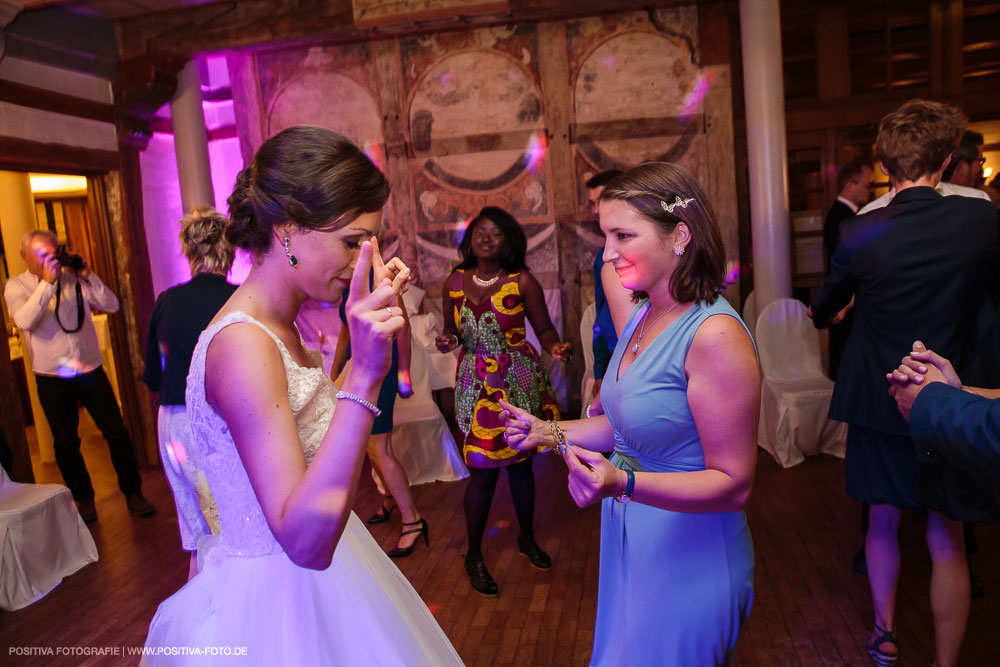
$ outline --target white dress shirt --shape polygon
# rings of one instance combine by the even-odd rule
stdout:
[[[26,271],[8,280],[3,294],[14,322],[23,333],[30,353],[32,369],[38,375],[54,377],[70,377],[91,372],[101,366],[103,361],[90,308],[95,308],[108,313],[116,312],[120,307],[117,298],[92,271],[87,280],[81,280],[84,314],[82,327],[75,333],[65,333],[56,318],[56,284],[49,283]],[[60,282],[62,291],[59,309],[59,316],[64,326],[74,328],[77,323],[76,277],[71,271],[63,271]]]
[[[934,189],[943,196],[962,196],[986,199],[990,200],[989,194],[979,189],[962,186],[943,181],[940,181]],[[864,206],[858,213],[860,215],[885,206],[892,200],[896,193],[893,187],[887,192]]]

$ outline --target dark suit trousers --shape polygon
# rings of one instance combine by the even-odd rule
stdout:
[[[112,387],[102,367],[90,373],[70,378],[59,378],[36,375],[39,399],[53,435],[56,461],[65,482],[70,489],[75,500],[79,501],[93,498],[95,493],[80,450],[81,443],[78,432],[79,406],[83,406],[91,416],[107,441],[121,491],[128,497],[140,490],[141,480],[131,440],[125,426]]]

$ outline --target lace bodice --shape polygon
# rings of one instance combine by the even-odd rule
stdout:
[[[238,322],[251,323],[263,329],[276,343],[285,367],[288,384],[288,398],[297,426],[299,438],[307,465],[311,462],[328,428],[336,402],[334,387],[315,355],[316,367],[304,367],[297,364],[279,338],[264,325],[243,312],[238,311],[229,314],[203,332],[194,351],[187,381],[186,402],[194,446],[198,448],[202,466],[218,508],[220,527],[219,539],[209,555],[210,559],[238,556],[259,556],[283,551],[270,531],[240,458],[227,425],[218,413],[207,403],[205,391],[206,350],[214,336],[225,327]]]

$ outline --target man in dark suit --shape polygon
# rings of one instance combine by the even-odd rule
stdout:
[[[865,648],[875,661],[895,660],[899,650],[892,634],[899,569],[898,525],[902,508],[928,509],[927,541],[934,567],[931,606],[935,612],[936,664],[956,663],[969,606],[969,573],[963,550],[961,519],[981,520],[986,509],[956,504],[953,477],[939,478],[918,466],[908,428],[882,384],[883,370],[892,366],[916,335],[951,358],[962,374],[975,372],[977,314],[984,301],[998,247],[996,210],[987,202],[963,197],[944,198],[933,190],[964,127],[965,118],[957,109],[934,102],[912,100],[881,120],[876,146],[879,159],[897,194],[887,207],[844,221],[828,275],[813,301],[812,312],[816,327],[823,327],[855,297],[855,319],[834,388],[829,417],[849,423],[845,473],[848,494],[871,507],[866,553],[875,614],[875,631]]]
[[[870,201],[873,190],[873,171],[870,165],[860,160],[855,160],[842,167],[838,175],[838,196],[828,213],[824,222],[823,239],[827,267],[829,267],[840,236],[840,226],[843,221],[856,215],[860,207]],[[830,355],[829,372],[831,379],[835,379],[850,331],[853,320],[851,309],[847,308],[839,318],[835,318],[830,327]]]
[[[943,461],[960,466],[996,481],[1000,481],[1000,399],[1000,390],[964,386],[950,361],[927,349],[917,340],[911,353],[898,368],[887,375],[891,383],[889,393],[895,400],[902,416],[911,424],[911,432],[918,456],[934,461]]]

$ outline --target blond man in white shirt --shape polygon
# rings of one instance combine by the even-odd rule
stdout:
[[[76,268],[64,267],[57,256],[57,239],[53,233],[34,229],[22,239],[21,254],[29,269],[7,281],[4,296],[14,322],[23,333],[36,377],[39,399],[53,434],[56,462],[77,503],[82,517],[89,522],[97,519],[93,487],[80,450],[78,427],[80,404],[88,411],[107,441],[120,488],[126,497],[129,510],[138,515],[152,514],[156,510],[141,493],[141,480],[131,440],[123,422],[112,388],[102,367],[103,361],[91,313],[92,308],[111,313],[118,311],[119,301],[78,255],[63,257],[64,263],[76,264]]]

